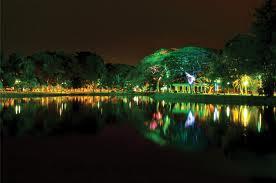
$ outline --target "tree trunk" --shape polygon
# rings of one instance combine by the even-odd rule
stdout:
[[[162,78],[163,77],[159,77],[158,81],[157,79],[156,90],[158,92],[160,92],[159,85],[160,85],[160,81]]]

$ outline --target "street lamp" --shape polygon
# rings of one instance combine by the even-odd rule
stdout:
[[[227,82],[227,83],[228,95],[229,93],[229,88],[230,82]]]

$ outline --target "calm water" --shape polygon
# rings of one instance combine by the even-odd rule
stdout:
[[[11,165],[6,168],[21,177],[13,167],[20,161],[13,161],[14,157],[25,159],[27,155],[22,152],[21,157],[14,153],[19,147],[28,149],[25,153],[37,151],[31,144],[38,140],[37,144],[42,144],[47,142],[47,147],[52,145],[62,138],[70,136],[70,141],[81,141],[82,145],[76,145],[81,149],[88,145],[98,145],[109,141],[113,141],[112,148],[125,148],[120,146],[120,140],[126,146],[134,151],[138,151],[142,154],[151,153],[151,148],[160,154],[167,152],[177,153],[179,157],[190,156],[202,163],[207,163],[210,168],[214,162],[214,171],[223,176],[242,176],[268,178],[276,176],[276,107],[270,106],[224,105],[182,102],[176,103],[171,103],[163,101],[158,102],[148,97],[141,97],[78,96],[80,97],[55,97],[12,99],[0,99],[0,116],[3,129],[4,143],[9,149],[5,152],[10,155],[4,156]],[[97,146],[100,155],[107,150]],[[180,159],[181,163],[194,164],[188,160]],[[175,160],[166,153],[165,158],[172,158],[171,163]],[[89,143],[78,138],[91,139]],[[237,169],[236,173],[231,174],[232,168]],[[113,142],[118,136],[122,136],[117,142]],[[220,168],[226,169],[224,173],[220,172]],[[61,144],[60,151],[66,149]],[[156,161],[164,161],[161,156]],[[10,175],[7,181],[12,180]],[[83,158],[88,159],[86,154]]]

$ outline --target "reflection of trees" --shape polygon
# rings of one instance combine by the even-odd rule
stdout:
[[[194,126],[194,117],[191,111],[180,121],[179,121],[173,116],[167,114],[163,114],[159,111],[153,113],[151,120],[145,121],[142,130],[145,137],[154,142],[161,145],[166,145],[175,146],[182,149],[190,150],[201,149],[207,145],[207,142],[202,130],[199,126]]]
[[[65,133],[95,133],[103,126],[106,116],[101,114],[99,110],[88,109],[87,107],[83,106],[79,103],[68,103],[66,112],[64,110],[61,116],[58,111],[58,107],[56,103],[49,103],[48,107],[37,104],[27,105],[22,105],[23,112],[20,114],[16,114],[11,106],[3,109],[1,112],[1,118],[3,121],[4,130],[6,135],[47,135]]]
[[[181,149],[192,150],[206,148],[208,143],[209,146],[218,147],[224,150],[225,154],[231,154],[234,152],[239,152],[241,149],[256,152],[275,152],[275,147],[272,147],[273,139],[275,142],[275,115],[272,107],[240,106],[232,106],[214,105],[183,103],[176,103],[174,104],[170,104],[171,108],[165,105],[156,104],[157,107],[152,109],[154,112],[145,119],[143,125],[140,129],[143,133],[145,137],[158,144],[163,145],[170,145],[175,146]]]
[[[91,134],[99,132],[103,128],[105,124],[119,124],[128,121],[143,121],[144,117],[143,114],[143,110],[150,110],[151,105],[148,105],[150,101],[149,98],[139,97],[134,98],[130,97],[93,96],[67,96],[65,97],[56,97],[34,98],[12,99],[0,99],[0,105],[3,106],[0,111],[1,123],[3,123],[5,135],[19,136],[22,135],[53,135],[77,133],[89,133]]]
[[[268,152],[275,151],[275,147],[272,146],[276,138],[275,109],[271,106],[267,107],[245,106],[231,106],[191,103],[178,103],[154,102],[148,98],[138,97],[85,97],[55,97],[31,99],[11,99],[4,101],[0,101],[2,107],[0,111],[1,124],[3,124],[3,129],[4,135],[53,135],[79,133],[93,134],[100,132],[105,125],[114,125],[127,122],[137,128],[142,135],[155,143],[162,145],[170,145],[181,149],[192,150],[198,150],[203,149],[209,146],[222,148],[226,154],[230,155],[241,150],[250,150],[256,152]]]

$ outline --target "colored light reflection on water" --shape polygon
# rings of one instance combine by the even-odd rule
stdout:
[[[23,98],[19,99],[0,99],[0,112],[4,127],[4,135],[27,135],[39,134],[45,135],[59,133],[60,131],[73,130],[81,128],[86,132],[93,131],[91,124],[96,122],[97,130],[99,130],[109,123],[110,119],[116,123],[130,123],[141,132],[143,137],[163,146],[174,146],[189,150],[198,150],[205,149],[212,145],[216,144],[225,147],[229,144],[233,144],[233,141],[237,139],[243,142],[245,137],[247,142],[248,141],[262,138],[269,141],[275,137],[275,116],[276,112],[275,107],[269,106],[226,105],[183,102],[174,103],[162,101],[158,102],[148,97],[143,96],[127,97],[95,96],[66,96],[62,97]]]

